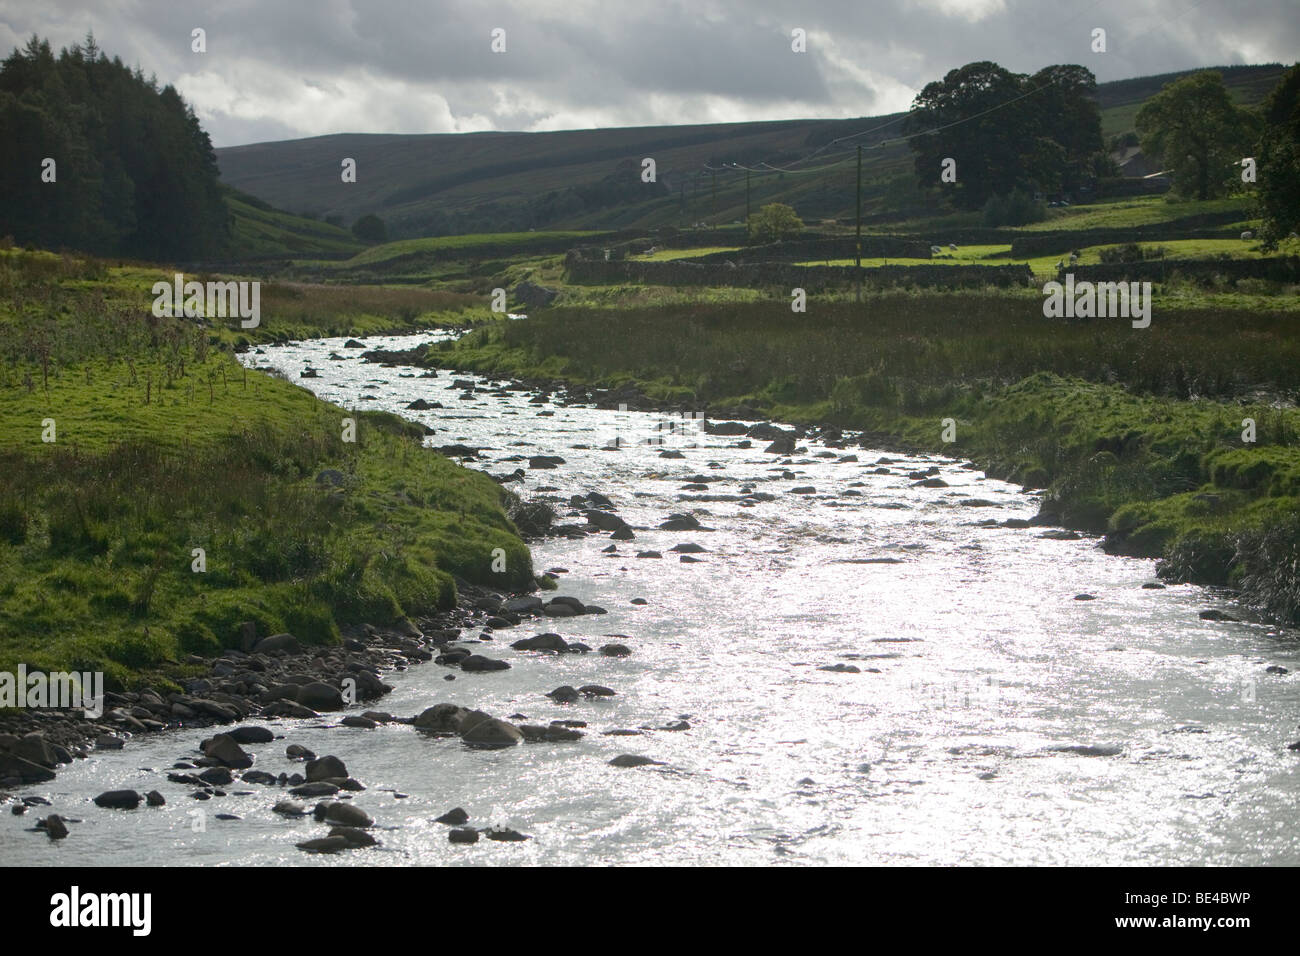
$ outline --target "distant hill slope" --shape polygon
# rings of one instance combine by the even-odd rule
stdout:
[[[701,167],[729,163],[785,165],[817,153],[809,168],[844,161],[822,171],[753,174],[748,178],[750,207],[777,200],[792,204],[808,222],[851,215],[855,171],[851,146],[871,147],[864,151],[864,209],[876,216],[925,206],[910,176],[911,154],[905,143],[888,141],[900,134],[902,114],[847,120],[808,120],[524,133],[425,134],[345,134],[217,149],[222,181],[282,209],[316,218],[341,217],[348,225],[369,212],[382,217],[392,237],[551,229],[623,229],[743,219],[746,207],[746,174],[733,170],[710,175]],[[1140,104],[1184,72],[1099,84],[1105,135],[1129,131]],[[1255,104],[1270,90],[1284,68],[1273,65],[1218,67],[1240,103]],[[845,147],[826,147],[836,138],[872,126],[884,128]],[[647,156],[656,160],[657,183],[640,182],[641,160]],[[357,160],[357,182],[344,184],[339,174],[344,157]]]
[[[224,198],[231,217],[231,249],[239,258],[248,259],[293,256],[345,257],[363,249],[364,245],[347,230],[334,225],[280,211],[256,197],[227,188]]]

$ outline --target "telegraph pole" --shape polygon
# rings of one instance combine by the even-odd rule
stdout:
[[[750,170],[746,168],[746,225],[748,226],[751,213],[750,208]]]
[[[711,213],[712,225],[712,229],[716,234],[717,224],[716,185],[716,170],[711,170],[712,194],[712,209]]]
[[[856,196],[855,215],[855,273],[857,281],[856,292],[856,302],[861,303],[861,207],[862,203],[861,194],[861,174],[862,146],[858,144],[857,151]]]

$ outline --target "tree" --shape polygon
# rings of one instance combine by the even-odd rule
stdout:
[[[759,211],[750,215],[748,222],[748,235],[752,242],[771,242],[796,236],[805,226],[792,207],[781,203],[773,203],[762,206]]]
[[[1263,107],[1263,130],[1255,151],[1257,167],[1257,193],[1262,220],[1261,237],[1269,248],[1300,227],[1300,64],[1289,70],[1266,100]]]
[[[938,186],[945,159],[956,162],[956,182],[949,186],[955,206],[970,209],[980,208],[992,197],[1008,195],[1017,188],[1046,191],[1074,190],[1090,178],[1095,155],[1102,150],[1099,112],[1095,101],[1096,83],[1092,72],[1078,65],[1049,66],[1033,76],[1012,73],[994,62],[980,61],[949,72],[942,81],[930,82],[914,100],[906,128],[913,136],[909,141],[914,154],[916,175],[923,186]]]
[[[65,246],[101,254],[122,254],[154,259],[193,259],[223,250],[229,240],[229,217],[219,184],[215,154],[194,113],[173,87],[160,88],[115,58],[111,62],[89,35],[83,44],[63,49],[56,59],[47,42],[35,37],[21,50],[16,49],[0,65],[0,165],[7,173],[0,180],[0,234],[51,247]],[[46,158],[54,160],[52,183],[39,178]]]
[[[1254,122],[1250,114],[1234,105],[1219,72],[1203,71],[1168,84],[1140,109],[1135,122],[1144,154],[1160,161],[1173,174],[1174,189],[1178,194],[1203,200],[1224,195],[1239,181],[1240,160],[1248,151]]]
[[[381,218],[373,214],[367,214],[356,221],[352,227],[352,232],[359,240],[381,242],[386,239],[386,226]]]

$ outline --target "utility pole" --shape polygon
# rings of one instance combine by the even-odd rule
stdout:
[[[716,234],[717,224],[716,183],[716,170],[711,170],[712,194],[712,209],[711,213],[712,225],[712,229]]]
[[[856,200],[855,211],[855,273],[857,282],[856,291],[856,302],[861,303],[861,174],[862,146],[858,145],[857,152]]]
[[[750,200],[750,170],[746,168],[746,226],[749,222],[751,213]]]

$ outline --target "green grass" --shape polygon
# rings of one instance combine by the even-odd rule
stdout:
[[[1239,211],[1243,220],[1249,219],[1253,214],[1250,200],[1244,196],[1204,201],[1180,200],[1161,196],[1107,200],[1093,204],[1049,209],[1046,220],[1020,227],[1022,231],[1028,232],[1104,228],[1124,228],[1162,223],[1197,215],[1220,212]]]
[[[499,247],[512,254],[525,252],[535,247],[557,241],[572,240],[574,244],[602,233],[592,231],[561,231],[557,232],[527,232],[472,234],[399,240],[374,246],[337,265],[342,270],[385,265],[398,261],[425,258],[455,259],[459,255],[481,248]]]
[[[239,622],[253,620],[262,635],[288,629],[307,642],[336,641],[341,622],[382,623],[448,606],[455,598],[454,577],[520,589],[533,585],[530,556],[504,513],[510,497],[495,481],[423,449],[421,429],[390,414],[348,412],[281,378],[243,369],[217,329],[150,315],[136,297],[153,270],[134,267],[112,270],[91,260],[7,251],[0,261],[0,669],[12,670],[20,661],[39,669],[104,670],[114,687],[170,669],[188,653],[213,654],[237,641]],[[491,571],[495,547],[506,552],[506,573]],[[206,551],[206,572],[192,570],[194,548]],[[326,469],[339,472],[338,485],[317,481]],[[345,418],[355,421],[355,441],[345,441]]]
[[[241,257],[282,256],[301,256],[307,254],[352,254],[364,246],[348,231],[336,226],[286,213],[228,195],[227,204],[232,216],[231,246]]]
[[[652,261],[670,261],[687,258],[693,258],[710,254],[740,251],[734,246],[715,246],[661,249],[652,253],[631,257],[639,260]]]

